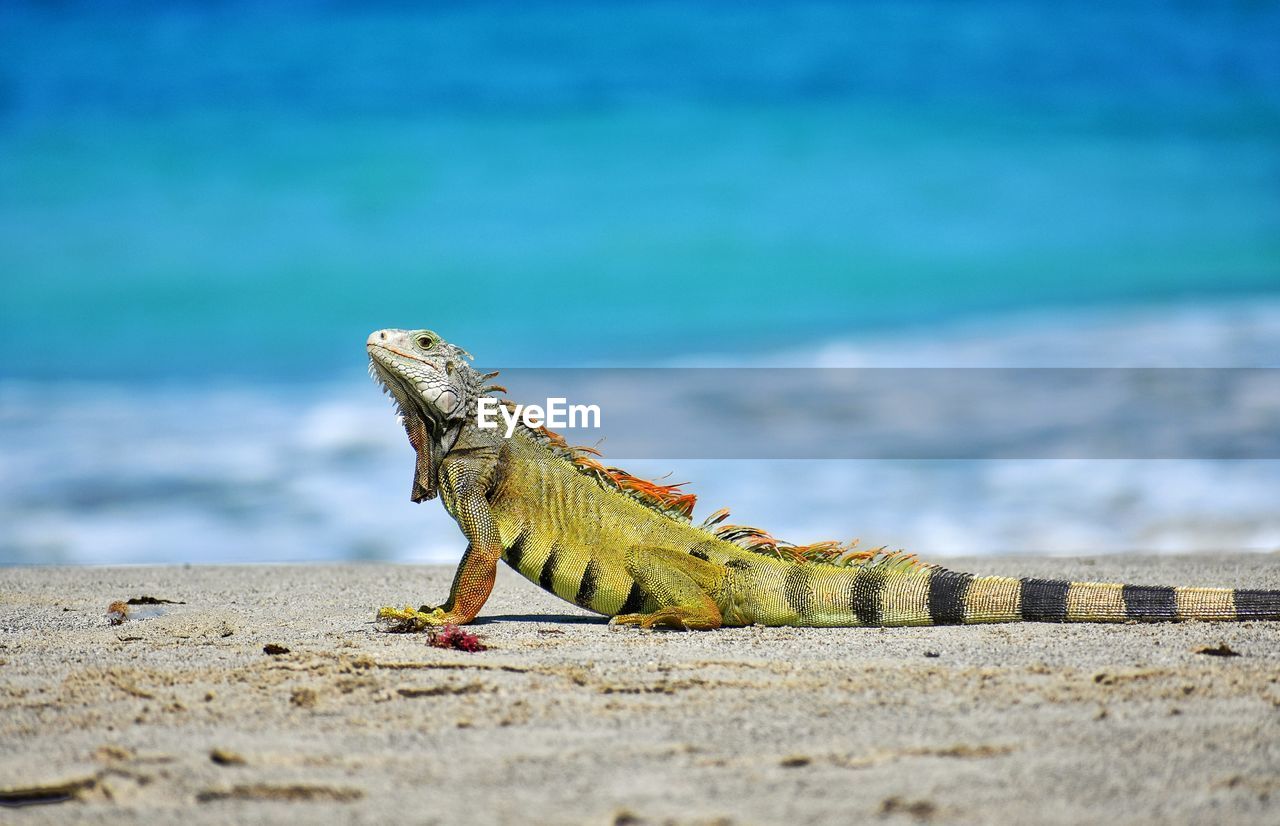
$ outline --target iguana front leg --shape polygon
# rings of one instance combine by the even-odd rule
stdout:
[[[477,487],[468,487],[451,497],[450,508],[470,543],[455,573],[448,600],[440,607],[423,606],[419,609],[384,607],[378,611],[378,619],[387,621],[394,631],[419,631],[432,626],[468,623],[475,618],[491,593],[496,575],[496,565],[503,551],[498,528],[486,500]]]

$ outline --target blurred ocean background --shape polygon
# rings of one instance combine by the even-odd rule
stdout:
[[[358,559],[453,561],[465,544],[439,505],[408,502],[412,455],[387,401],[365,375],[364,337],[377,327],[432,327],[491,367],[633,365],[1280,367],[1280,5],[1264,3],[796,2],[752,3],[242,3],[0,4],[0,564]],[[792,541],[856,537],[937,557],[953,553],[1280,550],[1280,462],[1273,460],[692,460],[674,456],[627,464],[636,473],[673,473],[700,495],[699,517],[721,506]]]

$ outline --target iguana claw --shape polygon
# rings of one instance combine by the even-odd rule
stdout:
[[[377,613],[377,620],[386,624],[387,631],[402,633],[420,632],[428,628],[450,624],[443,609],[424,606],[420,609],[415,609],[411,606],[406,606],[402,609],[391,607],[382,607]]]

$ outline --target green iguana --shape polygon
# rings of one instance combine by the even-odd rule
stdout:
[[[613,624],[699,629],[758,624],[774,626],[905,626],[1030,621],[1106,622],[1176,620],[1280,620],[1280,591],[1149,586],[976,576],[922,563],[900,552],[866,551],[832,541],[802,546],[785,543],[760,530],[726,523],[727,511],[719,511],[699,525],[690,521],[695,498],[675,485],[659,485],[599,463],[595,450],[569,447],[556,433],[520,424],[509,438],[503,430],[478,427],[477,399],[506,391],[469,365],[470,355],[428,330],[387,330],[372,333],[367,343],[372,373],[394,399],[417,457],[411,497],[415,503],[439,496],[469,542],[444,606],[379,610],[379,618],[404,631],[474,620],[492,590],[499,558],[540,587],[591,611],[612,617]]]

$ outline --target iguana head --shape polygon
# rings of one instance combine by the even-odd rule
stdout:
[[[470,353],[446,342],[431,330],[411,330],[387,329],[373,332],[366,341],[371,363],[371,373],[394,399],[411,443],[418,456],[411,499],[418,503],[437,495],[439,466],[445,454],[453,445],[468,416],[474,414],[476,399],[482,393],[483,376],[469,365]]]

